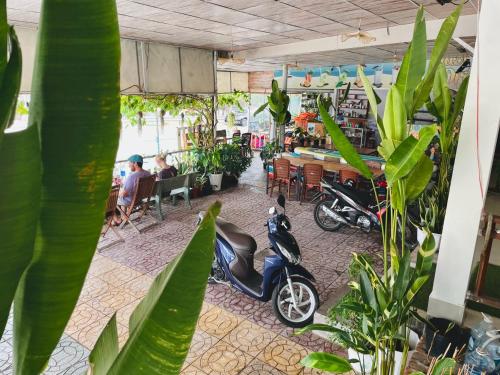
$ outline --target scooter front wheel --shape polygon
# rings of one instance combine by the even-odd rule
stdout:
[[[315,312],[319,305],[319,299],[317,290],[309,280],[298,276],[291,276],[290,283],[286,280],[275,287],[272,294],[272,304],[274,313],[281,322],[290,327],[296,328],[300,328],[312,323]]]

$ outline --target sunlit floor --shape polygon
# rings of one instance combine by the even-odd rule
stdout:
[[[153,279],[188,243],[195,228],[196,215],[217,199],[223,203],[221,216],[241,227],[256,238],[260,251],[267,247],[267,230],[263,225],[267,217],[268,208],[275,203],[276,194],[272,199],[265,195],[262,168],[257,156],[250,170],[241,177],[239,186],[207,197],[194,200],[192,210],[182,204],[165,206],[166,219],[137,236],[130,228],[122,230],[127,243],[115,245],[96,253],[76,309],[68,325],[64,336],[50,361],[46,374],[81,374],[86,366],[86,359],[98,336],[113,313],[117,311],[120,344],[126,340],[128,333],[128,318],[147,290]],[[270,303],[260,303],[224,285],[209,285],[195,336],[182,374],[305,374],[316,373],[302,367],[298,361],[311,351],[341,352],[339,348],[313,335],[292,336],[293,330],[287,328],[274,317]],[[320,294],[320,302],[324,302],[330,294],[347,283],[347,269],[353,251],[375,254],[380,249],[379,238],[376,234],[367,234],[350,229],[343,229],[335,233],[323,232],[314,222],[311,204],[292,201],[287,203],[287,214],[291,220],[294,235],[301,247],[304,266],[317,278],[316,286]],[[8,331],[0,343],[0,374],[11,374],[11,338]],[[140,223],[138,227],[147,227],[155,222],[150,216]],[[256,266],[262,267],[263,253],[258,251]],[[114,238],[111,232],[108,239],[100,243],[101,247]]]

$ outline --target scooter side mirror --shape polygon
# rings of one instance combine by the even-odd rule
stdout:
[[[285,206],[285,198],[283,194],[280,194],[277,199],[277,202],[279,206],[281,206],[284,210]]]
[[[277,211],[275,207],[271,207],[269,210],[269,214],[272,215],[274,215]]]

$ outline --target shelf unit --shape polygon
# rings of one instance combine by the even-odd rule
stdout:
[[[339,101],[345,94],[345,89],[339,89],[337,95],[337,120],[343,132],[355,147],[364,147],[366,142],[367,128],[366,128],[369,110],[369,101],[364,91],[360,90],[350,90],[346,99],[340,106]]]
[[[318,94],[313,92],[304,92],[303,94],[302,92],[301,105],[301,112],[306,112],[319,113],[319,109],[317,105],[317,98]]]

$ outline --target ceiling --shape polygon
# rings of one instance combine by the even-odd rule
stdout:
[[[117,0],[120,28],[123,37],[217,50],[238,51],[262,47],[286,44],[338,35],[348,31],[355,31],[360,24],[362,30],[368,30],[412,23],[419,5],[426,5],[426,19],[445,18],[453,9],[454,5],[441,6],[434,0],[231,0]],[[405,45],[389,45],[381,47],[368,47],[356,50],[326,53],[320,53],[247,61],[244,65],[232,64],[219,65],[221,69],[246,71],[275,69],[280,64],[286,62],[296,62],[303,65],[331,65],[333,61],[340,61],[344,64],[353,63],[386,61],[405,49]],[[37,27],[41,0],[7,0],[8,19],[14,25],[30,27]],[[463,15],[476,13],[473,0],[464,5]],[[451,47],[450,54],[457,53],[456,48]]]

